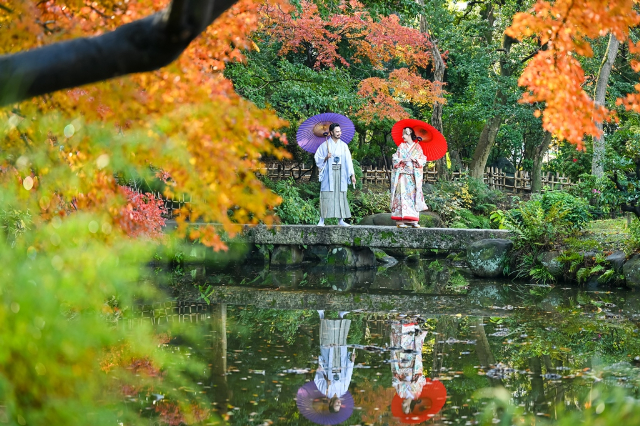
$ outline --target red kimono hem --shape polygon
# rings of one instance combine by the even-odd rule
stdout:
[[[406,217],[391,216],[391,219],[394,220],[398,221],[400,220],[404,220],[419,221],[419,219],[418,217],[414,217],[404,216]]]

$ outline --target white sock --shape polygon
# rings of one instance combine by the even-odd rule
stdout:
[[[320,319],[324,319],[324,310],[319,310],[317,311],[320,317]]]
[[[339,317],[342,318],[347,314],[350,312],[348,311],[340,311],[339,313]]]
[[[347,223],[342,219],[340,219],[339,224],[341,226],[351,226]]]
[[[324,226],[324,218],[320,218],[320,221],[319,221],[317,226]]]

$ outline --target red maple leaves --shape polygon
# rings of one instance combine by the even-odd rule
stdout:
[[[366,99],[365,106],[356,114],[359,118],[368,123],[377,118],[402,119],[408,115],[400,103],[405,101],[421,104],[429,104],[437,100],[444,103],[441,87],[434,85],[416,72],[418,68],[426,68],[431,60],[429,36],[416,29],[401,25],[399,16],[393,15],[374,20],[362,4],[355,0],[340,4],[340,13],[323,18],[315,4],[306,0],[301,2],[300,11],[290,8],[265,5],[262,10],[264,15],[263,30],[272,40],[282,44],[280,54],[284,55],[293,52],[307,53],[308,65],[316,69],[333,68],[339,65],[349,67],[353,64],[366,63],[378,70],[386,71],[392,61],[403,64],[405,68],[391,69],[388,78],[372,77],[361,81],[359,94]],[[340,48],[345,42],[349,47],[349,60],[342,54]]]

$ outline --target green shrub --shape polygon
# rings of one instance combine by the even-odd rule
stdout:
[[[440,215],[445,224],[450,225],[460,220],[459,213],[460,209],[465,209],[471,206],[472,202],[472,198],[466,189],[463,184],[459,184],[456,182],[438,182],[434,187],[433,192],[424,195],[425,201],[430,210]]]
[[[555,206],[560,211],[565,212],[563,219],[566,225],[572,230],[581,230],[592,218],[589,205],[584,199],[573,196],[567,192],[559,191],[552,191],[543,193],[541,201],[543,209],[547,212]]]
[[[438,213],[446,224],[452,227],[467,228],[490,228],[490,221],[486,218],[482,218],[477,215],[487,215],[496,209],[496,205],[504,200],[504,195],[499,191],[490,190],[485,183],[477,179],[467,177],[453,181],[438,181],[434,186],[433,192],[425,195],[425,202],[433,212]]]
[[[491,221],[487,217],[475,215],[471,210],[465,209],[461,209],[458,211],[459,219],[452,223],[450,227],[455,228],[480,229],[491,229]]]
[[[482,180],[469,177],[464,180],[467,186],[469,194],[472,196],[472,209],[484,213],[483,206],[490,205],[495,205],[504,201],[506,197],[502,191],[490,189]]]
[[[360,164],[357,160],[352,160],[354,168],[354,173],[356,180],[356,189],[358,190],[362,190],[363,186],[363,173],[362,168]]]
[[[520,203],[519,208],[507,211],[500,218],[502,227],[510,230],[513,234],[514,245],[516,249],[531,249],[535,252],[541,249],[549,248],[553,243],[562,239],[570,231],[566,218],[568,211],[562,208],[558,205],[553,205],[547,209],[544,208],[542,200],[538,198],[533,198],[529,201]]]
[[[640,250],[640,219],[633,219],[630,226],[629,231],[630,237],[627,244],[627,252],[632,252]]]
[[[294,179],[290,179],[279,181],[273,185],[273,189],[282,199],[282,203],[275,208],[275,212],[283,224],[316,224],[319,220],[319,211],[318,204],[314,200],[304,199],[300,196],[300,190],[295,184]]]
[[[363,218],[370,215],[380,213],[388,213],[390,210],[390,192],[386,191],[382,193],[366,192],[350,192],[348,194],[348,198],[352,215],[353,221],[358,222]]]
[[[597,178],[590,174],[584,174],[580,176],[580,181],[568,191],[570,194],[588,201],[591,207],[591,211],[594,216],[599,218],[619,210],[620,204],[624,202],[621,192],[617,190],[614,183],[607,177]]]

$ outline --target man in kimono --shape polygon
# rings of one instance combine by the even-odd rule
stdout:
[[[320,340],[321,354],[318,359],[318,367],[314,380],[318,390],[329,399],[328,406],[329,411],[333,413],[340,411],[342,404],[342,398],[348,391],[352,376],[356,354],[355,350],[350,354],[347,345],[347,338],[351,320],[343,318],[349,312],[339,312],[340,319],[334,320],[324,319],[324,311],[318,310],[321,322],[320,333]]]
[[[339,124],[334,123],[329,126],[330,137],[326,142],[322,143],[316,152],[314,158],[319,171],[319,179],[321,183],[320,206],[320,220],[317,226],[324,226],[324,218],[339,218],[339,226],[349,226],[343,219],[351,217],[346,192],[350,181],[354,186],[356,182],[351,155],[347,144],[340,139],[341,131]]]

